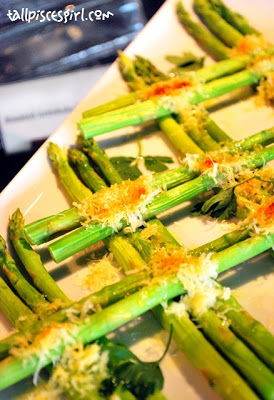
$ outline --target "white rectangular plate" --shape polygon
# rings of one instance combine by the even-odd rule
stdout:
[[[61,186],[47,158],[47,141],[30,160],[1,194],[0,205],[1,235],[7,238],[8,217],[19,207],[24,215],[27,223],[70,207],[70,202]],[[174,9],[177,0],[171,0],[166,3],[127,49],[129,55],[140,54],[148,57],[160,67],[166,70],[172,66],[163,59],[166,54],[177,54],[189,50],[197,54],[204,54],[193,39],[189,37],[177,20]],[[273,285],[273,258],[265,254],[238,267],[221,279],[235,291],[235,295],[246,308],[273,332],[274,326],[271,305],[274,299],[271,284]],[[213,392],[203,377],[176,348],[174,343],[162,364],[165,377],[164,393],[172,400],[219,399],[218,395]],[[274,125],[274,117],[273,110],[267,107],[256,108],[253,96],[238,103],[226,104],[226,107],[212,114],[217,123],[235,139],[240,139]],[[126,86],[120,76],[115,62],[98,83],[54,133],[49,140],[66,147],[74,144],[77,133],[76,122],[80,119],[82,111],[112,99],[126,91]],[[217,224],[208,218],[195,218],[190,216],[190,207],[186,204],[177,208],[175,222],[172,218],[172,213],[163,216],[163,220],[184,244],[189,247],[199,245],[219,236],[230,228],[225,224]],[[162,353],[168,336],[163,332],[152,314],[148,313],[117,332],[120,340],[126,340],[139,355],[149,360],[157,359]],[[241,12],[260,30],[264,32],[267,38],[274,42],[273,20],[274,4],[272,0],[253,0],[247,1],[227,0],[228,5]],[[84,293],[75,282],[75,274],[84,267],[77,263],[82,253],[58,265],[48,259],[44,259],[46,267],[68,295],[74,299],[79,299]],[[101,146],[106,149],[109,155],[137,155],[136,129],[129,128],[105,135],[97,138]],[[160,132],[154,131],[144,135],[142,140],[144,155],[170,155],[175,159],[177,155]],[[11,327],[4,317],[0,314],[0,335],[10,332]],[[5,398],[14,398],[14,388],[6,392]],[[186,4],[190,8],[190,0]],[[208,58],[207,63],[213,62]]]

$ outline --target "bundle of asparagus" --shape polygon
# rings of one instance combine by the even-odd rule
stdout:
[[[273,232],[248,238],[250,231],[241,227],[236,231],[202,247],[186,253],[160,222],[153,219],[147,223],[147,227],[125,237],[124,234],[113,235],[113,228],[102,233],[100,225],[94,239],[105,238],[105,242],[125,271],[135,270],[141,271],[131,275],[114,285],[73,304],[51,279],[23,236],[22,217],[18,211],[12,218],[11,233],[13,243],[35,284],[44,295],[34,290],[22,276],[2,243],[3,252],[0,260],[11,283],[25,303],[21,302],[5,284],[0,284],[4,293],[0,305],[12,322],[23,331],[0,342],[0,354],[3,359],[10,350],[14,355],[0,363],[2,389],[55,360],[63,352],[64,346],[76,342],[89,343],[156,305],[155,313],[168,330],[173,325],[173,337],[196,367],[204,372],[214,389],[225,398],[257,398],[256,393],[265,398],[272,398],[274,385],[272,374],[266,365],[273,369],[273,361],[270,350],[273,346],[273,338],[267,330],[242,309],[234,298],[222,299],[224,290],[220,285],[212,284],[219,297],[214,309],[200,314],[201,307],[187,306],[191,301],[191,291],[188,280],[178,278],[177,274],[185,257],[194,265],[198,261],[196,256],[210,251],[219,252],[210,259],[218,264],[217,269],[209,278],[215,277],[214,273],[227,269],[273,246]],[[77,202],[83,202],[90,194],[86,187],[90,187],[93,191],[104,190],[110,184],[122,185],[122,179],[95,142],[80,139],[79,143],[92,159],[99,170],[101,177],[92,169],[83,153],[75,149],[69,152],[70,161],[77,169],[86,186],[79,181],[69,165],[65,156],[54,144],[50,146],[51,159],[58,170],[61,180],[72,199]],[[147,204],[142,218],[150,218],[176,202],[184,200],[215,186],[218,181],[228,177],[228,170],[222,170],[218,175],[202,168],[202,164],[213,166],[215,162],[198,147],[196,142],[196,152],[200,154],[199,169],[191,169],[189,164],[184,164],[175,170],[153,176],[152,189],[162,188],[169,190]],[[29,225],[24,229],[32,243],[42,243],[56,233],[75,228],[86,218],[74,207],[63,213]],[[255,149],[253,153],[241,154],[241,165],[256,168],[273,158],[273,149],[256,149],[257,143],[267,144],[273,140],[273,128],[241,142],[231,144],[229,151],[232,155],[236,149]],[[157,279],[153,268],[155,252],[172,258],[177,256],[176,269]],[[91,386],[83,384],[81,395],[68,386],[64,389],[67,396],[74,398],[91,397],[85,390]],[[133,395],[121,389],[118,384],[112,398],[133,399]],[[191,319],[201,325],[204,335],[218,347],[219,354],[196,328]],[[83,347],[79,345],[63,356],[65,361],[72,359],[74,350],[82,354]],[[90,302],[104,307],[113,304],[103,310],[90,315]],[[223,311],[231,323],[229,330],[218,317]],[[168,114],[158,122],[169,127],[173,123]],[[220,354],[224,355],[249,383],[253,390],[247,384]],[[124,105],[138,97],[134,94],[118,101]],[[244,68],[247,58],[235,62],[234,68]],[[179,149],[183,155],[191,151],[180,143]],[[150,398],[160,399],[164,397],[158,390]],[[173,297],[184,294],[179,302],[170,302]],[[76,317],[76,321],[69,318],[71,306]],[[138,57],[139,71],[142,76],[142,59]],[[109,106],[116,108],[118,102],[99,108],[107,110]],[[145,394],[135,391],[136,398],[145,398]],[[89,243],[89,231],[84,240],[84,247]],[[29,345],[28,350],[19,344],[27,341]],[[231,139],[225,134],[225,139],[217,138],[216,142]],[[231,164],[229,174],[231,178],[231,167],[237,173],[235,166]],[[164,77],[154,69],[155,76]],[[71,253],[65,252],[60,259]],[[12,300],[15,308],[9,307]],[[92,114],[100,111],[88,110]],[[122,220],[121,228],[127,224]],[[24,260],[34,260],[29,264]],[[41,396],[41,387],[37,395]],[[143,186],[138,189],[143,193]],[[151,285],[146,285],[152,278]]]
[[[109,246],[112,248],[112,251],[116,249],[116,254],[118,251],[118,256],[119,258],[119,254],[123,254],[124,262],[125,263],[132,266],[132,259],[134,259],[135,260],[138,258],[134,257],[132,258],[132,253],[128,261],[125,261],[127,253],[123,250],[121,253],[121,248],[119,244],[119,239],[121,240],[121,238],[114,238],[115,239],[112,239],[113,244]],[[264,378],[262,382],[259,378],[258,380],[258,384],[265,396],[269,389],[271,391],[270,386],[268,390],[268,384],[266,384],[267,380],[270,379],[269,383],[271,386],[271,376],[270,374],[268,379],[267,377],[269,373],[262,366],[258,366],[258,367],[260,371],[262,367],[264,372],[263,374]],[[230,398],[228,394],[226,393],[227,389],[223,386],[224,382],[225,382],[223,377],[222,376],[221,382],[217,383],[217,381],[215,382],[216,388],[220,393],[222,393],[225,398]],[[75,181],[75,175],[74,178],[73,178],[73,174],[68,175],[67,172],[67,168],[66,171],[66,179],[62,182],[65,182],[65,184],[70,186],[70,191],[73,187],[72,182]],[[240,385],[241,389],[240,390],[243,390],[243,394],[241,391],[241,395],[244,399],[246,395],[248,399],[253,397],[253,395],[246,387],[242,388],[242,384]],[[224,256],[225,256],[226,260],[227,260],[228,256],[228,254],[231,255],[236,253],[237,251],[238,253],[238,249],[233,250],[234,249],[229,249],[229,253],[225,255],[224,253],[220,259],[220,262]],[[63,163],[62,163],[60,164],[59,165],[59,172],[62,177],[64,176],[64,172]],[[51,357],[48,355],[45,356],[44,353],[42,362],[43,364],[48,362],[49,361]],[[11,361],[7,361],[4,365],[6,369],[4,370],[10,372],[10,366]],[[67,324],[66,324],[61,328],[57,327],[57,329],[63,329],[67,330],[67,328],[69,333],[72,328],[72,327],[67,326]],[[24,373],[28,373],[32,370],[33,366],[29,365],[27,369],[27,372],[26,370],[22,371],[24,377]],[[54,344],[55,349],[54,353],[56,352],[56,348],[55,346],[58,345],[58,349],[59,348],[63,346],[59,343],[60,339],[59,337],[59,341],[57,340]],[[40,351],[40,358],[42,354],[40,350],[34,347],[33,351],[34,351],[33,357],[37,356],[37,351]],[[45,328],[45,325],[41,325],[43,326],[37,331],[36,330],[34,325],[34,332],[39,332],[42,328],[42,333]],[[236,392],[237,394],[239,390],[239,386],[236,390],[236,388],[233,389],[233,396],[234,396]],[[10,375],[7,375],[4,371],[4,376],[3,374],[5,381],[8,377],[10,380]],[[61,337],[64,341],[68,341],[72,339],[71,337],[65,338]],[[257,360],[253,358],[255,356],[251,356],[253,362],[257,363]],[[254,241],[253,239],[253,243],[255,244],[255,248],[252,249],[258,252],[258,249],[256,250],[255,249],[257,246]],[[257,390],[258,390],[257,384],[253,382],[251,377],[252,384],[256,386]],[[16,364],[19,362],[20,356],[18,357],[17,355],[17,359]],[[154,285],[153,285],[148,289],[152,290]],[[167,293],[163,293],[164,299]],[[252,376],[252,372],[251,375],[247,373],[248,377]],[[175,331],[176,333],[178,329],[175,324],[176,329]],[[189,327],[187,332],[191,332],[191,330],[189,331],[190,327]],[[232,374],[233,377],[233,373],[232,372],[228,375],[231,376],[231,375]],[[237,377],[237,387],[239,383]],[[241,349],[241,344],[238,344],[238,348],[240,346]],[[174,278],[172,274],[172,280],[174,281]],[[179,318],[184,321],[185,318]],[[165,237],[165,241],[169,237]],[[144,296],[144,292],[140,295]],[[54,325],[54,329],[56,329],[56,325]],[[200,341],[198,337],[198,339],[197,338],[199,344]],[[68,178],[72,176],[73,179]],[[226,261],[226,265],[225,267],[227,267],[227,261]],[[219,264],[219,269],[221,264],[221,262]],[[174,314],[173,316],[173,320],[175,318]],[[81,336],[81,329],[79,332]],[[44,361],[44,356],[47,359],[45,360]],[[100,312],[97,316],[98,318],[99,316]],[[211,374],[214,374],[214,372],[211,372]],[[16,378],[17,380],[18,378],[18,374]],[[153,292],[155,295],[154,291],[155,289],[154,288]],[[191,355],[191,348],[190,350],[189,349]],[[40,359],[40,364],[41,362],[41,357]],[[213,377],[215,375],[210,375]],[[214,378],[216,381],[216,376]],[[74,337],[74,331],[72,334],[73,334]],[[38,334],[39,335],[38,337],[42,336]],[[257,375],[257,372],[254,374]],[[224,268],[224,266],[221,267],[222,268]],[[195,344],[197,345],[197,341]],[[32,362],[34,361],[32,358]],[[251,371],[254,371],[255,373],[254,369]],[[131,248],[130,251],[132,252]],[[159,301],[159,298],[158,300],[155,301]],[[138,306],[140,303],[139,301]],[[132,304],[131,301],[130,304]],[[137,309],[136,312],[138,312]],[[48,326],[47,329],[49,329]],[[52,152],[52,147],[51,150]],[[250,251],[249,254],[250,256]],[[235,259],[234,262],[235,264]],[[139,294],[138,297],[139,299]],[[177,337],[177,332],[176,335]],[[25,362],[26,364],[26,359]]]

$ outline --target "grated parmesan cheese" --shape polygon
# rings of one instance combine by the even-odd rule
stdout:
[[[73,395],[77,395],[77,399],[86,398],[88,392],[92,399],[92,391],[97,391],[100,384],[108,375],[107,373],[108,353],[107,351],[102,351],[100,346],[96,343],[85,347],[80,343],[78,343],[65,349],[59,363],[55,367],[54,371],[50,380],[56,387],[58,387],[66,393]]]
[[[270,198],[265,197],[262,205],[258,206],[256,210],[247,217],[248,218],[242,222],[245,224],[247,224],[253,228],[256,234],[262,234],[266,235],[274,233],[274,195]]]
[[[243,162],[243,157],[250,153],[247,151],[242,152],[238,150],[228,150],[224,147],[223,149],[209,152],[204,155],[190,154],[186,154],[186,155],[183,161],[183,164],[187,165],[190,171],[199,172],[202,174],[205,174],[213,178],[216,186],[220,187],[224,189],[236,184],[238,180],[243,173],[248,170],[247,168],[242,166]]]
[[[264,50],[265,50],[269,47],[269,43],[267,42],[266,38],[260,35],[260,36],[253,34],[249,35],[245,35],[238,41],[237,46],[235,46],[231,51],[231,55],[232,57],[236,57],[247,54],[254,53],[252,54],[257,54]]]
[[[104,287],[120,281],[120,269],[114,265],[114,261],[112,253],[111,254],[106,255],[100,260],[89,263],[87,269],[78,273],[76,279],[76,283],[85,289],[90,293],[96,292],[100,290]]]
[[[125,220],[133,232],[139,227],[145,224],[142,215],[146,209],[147,205],[162,191],[158,188],[153,187],[151,176],[143,176],[134,181],[128,180],[124,181],[120,184],[115,184],[108,188],[102,189],[98,192],[93,194],[88,198],[84,200],[81,204],[74,204],[79,209],[79,213],[85,218],[85,222],[82,224],[87,225],[92,222],[98,222],[110,226],[116,231],[122,228],[121,220]]]
[[[188,294],[182,297],[179,303],[170,306],[166,308],[166,312],[171,313],[175,313],[180,316],[185,315],[188,310],[196,316],[201,315],[214,305],[218,298],[228,299],[230,295],[230,289],[227,288],[224,290],[217,285],[214,280],[217,276],[218,265],[210,259],[211,255],[209,254],[198,257],[194,257],[187,254],[184,248],[171,245],[156,249],[149,264],[151,268],[154,277],[161,277],[172,274],[176,274],[177,278],[183,285]]]
[[[39,356],[39,361],[38,366],[34,374],[33,379],[34,384],[37,383],[40,371],[43,366],[44,360],[50,358],[54,365],[58,360],[58,358],[51,349],[54,349],[58,347],[75,343],[75,340],[73,334],[75,327],[70,323],[63,323],[61,324],[53,322],[46,326],[44,328],[40,333],[35,336],[34,340],[29,333],[17,339],[13,347],[9,350],[10,354],[19,357],[23,356],[27,363],[34,356]]]

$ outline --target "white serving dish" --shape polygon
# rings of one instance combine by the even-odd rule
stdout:
[[[27,223],[70,207],[70,201],[59,183],[47,157],[47,141],[16,176],[0,195],[0,207],[1,235],[6,239],[8,218],[19,206],[24,215]],[[174,6],[178,0],[168,0],[127,49],[128,55],[141,54],[150,58],[161,68],[166,69],[171,66],[163,59],[166,54],[174,54],[188,50],[200,54],[204,54],[192,38],[186,33],[175,17]],[[235,290],[235,295],[246,308],[273,332],[274,326],[271,305],[274,301],[273,286],[273,260],[268,254],[264,254],[236,268],[222,277],[222,281]],[[176,350],[176,346],[172,345],[169,353],[162,363],[165,377],[164,392],[170,400],[178,400],[219,399],[218,395],[209,387],[201,373],[196,370],[181,353]],[[268,107],[256,108],[254,98],[250,97],[238,103],[226,104],[225,108],[212,113],[213,118],[235,139],[240,139],[274,125],[274,112]],[[49,139],[66,148],[74,143],[77,132],[76,122],[81,118],[82,111],[114,98],[126,91],[126,86],[120,76],[115,62],[97,84],[53,134]],[[150,360],[156,359],[162,354],[167,336],[151,313],[147,314],[118,331],[119,338],[128,342],[139,355]],[[194,218],[190,216],[190,208],[186,204],[177,208],[175,223],[169,213],[162,217],[171,230],[188,247],[201,244],[219,236],[229,228],[224,224],[218,224],[208,219]],[[245,1],[227,0],[228,5],[241,12],[260,30],[264,32],[268,39],[274,41],[273,21],[274,3],[270,0],[253,0]],[[66,293],[75,300],[81,298],[85,292],[75,283],[75,274],[84,267],[77,265],[78,255],[58,265],[47,259],[44,264]],[[109,155],[137,155],[136,132],[140,132],[139,128],[129,128],[96,137],[101,146],[106,149]],[[147,133],[142,138],[144,154],[153,155],[170,155],[175,158],[176,154],[160,132]],[[13,329],[0,313],[0,336]],[[5,391],[5,398],[13,399],[16,387]],[[190,7],[190,0],[184,2]]]

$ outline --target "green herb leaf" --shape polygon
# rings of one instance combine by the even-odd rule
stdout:
[[[165,356],[170,344],[172,335],[172,326],[167,346],[163,355],[160,359],[154,362],[143,362],[137,357],[127,348],[122,344],[116,344],[105,338],[100,339],[99,342],[103,349],[108,351],[109,360],[108,365],[110,373],[109,377],[103,381],[100,391],[103,395],[108,396],[114,391],[116,387],[123,387],[131,392],[140,400],[146,399],[149,395],[154,393],[156,389],[160,390],[163,386],[163,376],[159,365],[164,356]]]
[[[171,157],[163,156],[145,156],[144,158],[145,162],[145,166],[147,170],[155,172],[161,172],[166,170],[169,168],[165,165],[168,164],[173,163],[173,161]]]
[[[179,73],[189,71],[193,71],[198,69],[202,67],[204,63],[204,57],[198,57],[193,54],[193,53],[189,52],[185,52],[180,56],[174,55],[170,55],[166,56],[166,59],[171,63],[175,65],[175,68],[174,68],[170,71],[174,73]]]
[[[230,188],[218,190],[218,193],[212,196],[204,202],[198,203],[195,207],[193,214],[196,215],[204,215],[209,214],[213,217],[221,220],[229,218],[231,216],[236,215],[237,207],[236,197],[234,193],[235,186]]]
[[[113,157],[110,159],[112,163],[122,178],[124,180],[128,179],[132,180],[136,180],[138,177],[142,175],[141,171],[139,169],[135,158],[131,157],[126,157],[120,156],[122,157]]]

